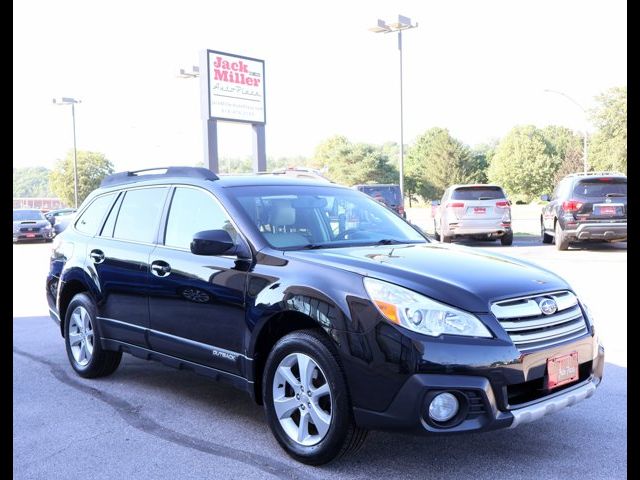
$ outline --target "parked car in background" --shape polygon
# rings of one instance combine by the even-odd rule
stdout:
[[[507,246],[513,244],[513,233],[511,225],[511,203],[507,198],[502,187],[497,185],[479,184],[471,184],[467,185],[453,185],[446,189],[440,202],[433,201],[432,205],[436,204],[438,208],[432,208],[432,214],[435,210],[434,223],[435,238],[449,244],[454,238],[467,237],[482,239],[500,239],[502,245]]]
[[[56,218],[72,214],[76,212],[76,208],[66,208],[62,209],[51,210],[45,213],[44,214],[45,218],[50,221],[52,227],[56,222]]]
[[[39,209],[13,209],[13,242],[17,243],[21,241],[34,241],[38,240],[51,241],[54,235],[52,226]]]
[[[590,241],[627,241],[627,176],[617,172],[588,172],[568,175],[560,181],[551,195],[542,195],[540,199],[550,202],[543,207],[540,220],[542,242],[549,244],[554,241],[557,250],[567,250],[570,243]]]
[[[75,220],[53,247],[45,289],[50,313],[62,338],[71,367],[80,377],[91,378],[113,374],[125,353],[228,382],[264,406],[266,420],[276,440],[292,458],[316,466],[358,449],[370,429],[386,429],[434,436],[517,427],[593,396],[603,376],[604,354],[589,311],[563,278],[533,264],[464,247],[434,244],[387,208],[356,190],[333,184],[274,175],[220,176],[203,168],[173,167],[160,174],[123,172],[109,176],[84,201]],[[588,423],[589,408],[556,421],[557,434],[567,422]],[[90,421],[92,413],[79,408],[76,414]],[[566,438],[567,445],[579,445],[581,438]]]
[[[401,194],[399,185],[393,184],[363,184],[359,185],[355,185],[354,188],[370,196],[379,202],[385,205],[397,213],[401,217],[406,219],[406,214],[403,201]]]
[[[327,182],[332,182],[324,176],[320,170],[310,168],[302,167],[288,167],[290,168],[277,169],[272,172],[273,175],[285,175],[290,176],[296,178],[301,178],[312,179]]]
[[[55,235],[58,235],[64,231],[68,226],[75,218],[75,212],[66,215],[55,217],[55,223],[53,227]]]

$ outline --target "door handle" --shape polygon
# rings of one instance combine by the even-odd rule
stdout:
[[[96,249],[91,251],[89,255],[95,264],[99,264],[103,262],[105,258],[104,252],[100,250]]]
[[[171,268],[169,264],[163,261],[154,261],[151,265],[151,273],[156,276],[161,277],[165,277],[169,275],[171,271]]]

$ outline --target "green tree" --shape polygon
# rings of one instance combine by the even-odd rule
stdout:
[[[500,140],[493,138],[490,141],[476,145],[471,150],[472,164],[472,168],[474,180],[475,183],[488,183],[488,167],[495,153]]]
[[[53,194],[49,187],[49,178],[50,170],[44,167],[28,167],[24,168],[13,168],[13,197],[52,197]]]
[[[584,168],[583,161],[583,136],[566,127],[554,125],[550,125],[542,129],[542,134],[547,144],[548,152],[553,156],[555,160],[560,162],[557,170],[554,175],[552,185],[548,186],[547,191],[551,189],[559,181],[565,176],[571,173],[582,172]]]
[[[78,192],[78,203],[81,204],[84,200],[94,189],[98,188],[103,178],[113,172],[113,166],[103,153],[87,151],[77,151],[77,158]],[[73,150],[70,150],[64,159],[58,160],[55,167],[50,175],[50,186],[52,191],[67,205],[74,205],[74,183]]]
[[[564,126],[550,125],[543,128],[541,131],[548,148],[548,152],[553,156],[555,156],[563,160],[567,155],[567,153],[582,149],[582,135]]]
[[[390,164],[389,159],[382,151],[381,147],[362,143],[351,143],[345,136],[334,136],[318,145],[311,163],[314,167],[324,167],[328,168],[327,177],[334,182],[350,186],[355,184],[374,183],[396,183],[398,178],[397,168]]]
[[[417,193],[426,200],[440,197],[448,186],[458,183],[474,183],[482,177],[478,170],[478,162],[473,157],[468,147],[450,135],[448,130],[436,127],[426,131],[423,135],[419,136],[413,146],[409,149],[405,163],[405,189],[410,193]]]
[[[553,178],[561,163],[561,159],[557,156],[546,140],[542,130],[532,125],[515,127],[502,139],[490,164],[488,171],[489,180],[504,187],[509,194],[521,195],[529,200],[549,190],[549,185],[553,183]]]
[[[627,86],[611,88],[602,94],[596,97],[598,104],[590,113],[591,120],[597,129],[591,140],[589,163],[591,170],[611,170],[620,171],[626,174],[627,168]]]

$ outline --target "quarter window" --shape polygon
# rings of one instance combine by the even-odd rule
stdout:
[[[113,235],[114,238],[147,243],[154,243],[167,191],[167,187],[160,188],[146,188],[127,191],[121,204],[116,223]]]
[[[75,225],[76,229],[84,234],[93,235],[95,234],[103,219],[105,214],[111,205],[116,194],[113,193],[101,196],[95,199],[80,216]]]
[[[201,190],[189,188],[176,188],[168,216],[164,245],[180,248],[189,249],[195,233],[207,230],[226,230],[235,242],[237,234],[224,210],[209,194]]]

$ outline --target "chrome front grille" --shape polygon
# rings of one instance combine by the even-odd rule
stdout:
[[[583,336],[588,331],[586,323],[576,297],[573,293],[565,291],[551,293],[496,302],[491,306],[491,310],[518,349],[523,352],[551,346]],[[539,303],[546,299],[553,299],[557,306],[557,311],[550,315],[544,315]]]

